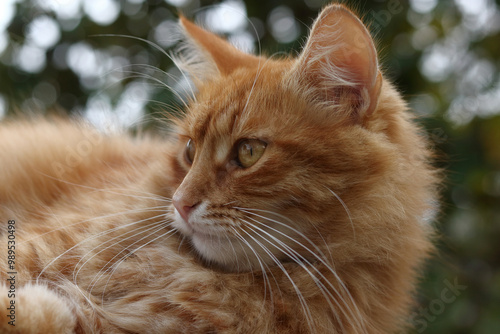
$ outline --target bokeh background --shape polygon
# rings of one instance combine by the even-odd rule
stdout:
[[[415,333],[500,333],[500,8],[498,0],[387,0],[363,1],[348,2],[363,16],[378,41],[383,68],[388,77],[396,83],[427,130],[431,142],[441,157],[435,163],[446,171],[447,178],[443,186],[441,212],[436,223],[440,236],[440,252],[423,273],[419,294],[419,305],[411,317]],[[68,113],[81,116],[107,131],[150,126],[161,111],[181,108],[187,81],[172,64],[167,54],[179,43],[174,23],[179,12],[223,35],[239,47],[250,52],[263,52],[269,55],[279,52],[297,53],[304,42],[311,22],[325,2],[320,0],[222,1],[176,0],[0,0],[0,119],[11,113]]]

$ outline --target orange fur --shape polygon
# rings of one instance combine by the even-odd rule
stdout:
[[[314,26],[305,49],[299,58],[277,60],[245,55],[221,39],[181,18],[190,46],[186,51],[199,54],[178,58],[196,81],[198,92],[184,118],[175,121],[178,138],[164,139],[100,135],[91,129],[61,121],[9,122],[0,125],[0,218],[2,222],[1,249],[7,249],[7,220],[16,220],[16,298],[19,328],[0,321],[0,332],[127,333],[389,333],[404,329],[412,302],[412,294],[423,261],[432,250],[432,228],[423,218],[434,200],[437,175],[429,163],[431,156],[400,95],[379,71],[372,40],[361,22],[344,7],[335,4],[324,9]],[[237,150],[246,138],[265,143],[264,153],[243,169]],[[7,274],[6,251],[1,251],[2,280]],[[7,286],[2,286],[0,305],[8,305]],[[194,151],[192,159],[186,156],[185,147],[190,139]],[[204,67],[193,63],[202,59]]]

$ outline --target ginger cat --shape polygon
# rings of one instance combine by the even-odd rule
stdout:
[[[198,89],[185,115],[175,120],[175,135],[168,139],[115,135],[103,136],[88,127],[60,120],[4,121],[0,126],[0,216],[2,231],[0,242],[1,279],[0,307],[3,311],[0,333],[393,333],[406,328],[414,290],[424,260],[432,250],[432,227],[423,219],[435,196],[437,174],[429,162],[431,155],[400,94],[381,74],[373,41],[363,23],[343,5],[329,5],[320,13],[299,58],[275,59],[244,54],[219,37],[181,18],[187,45],[177,57],[178,65],[190,75]]]

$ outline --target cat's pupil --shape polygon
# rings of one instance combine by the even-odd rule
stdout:
[[[185,154],[187,162],[191,164],[192,164],[194,160],[195,154],[195,145],[192,139],[189,139],[189,140],[186,146],[186,154]]]
[[[241,141],[238,147],[238,159],[239,163],[242,167],[247,168],[255,164],[262,156],[267,145],[266,143],[260,140],[256,139],[248,139]]]
[[[245,144],[245,148],[244,149],[248,151],[249,151],[250,156],[253,156],[253,151],[252,147],[248,144]]]

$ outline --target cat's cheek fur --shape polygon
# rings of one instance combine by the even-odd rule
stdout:
[[[30,285],[28,284],[18,289],[15,293],[15,299],[8,298],[8,293],[9,289],[4,285],[0,285],[0,308],[2,311],[3,318],[0,322],[0,333],[43,333],[66,334],[75,333],[76,322],[76,318],[72,311],[71,305],[60,295],[43,285]],[[12,319],[4,316],[7,311],[13,299],[15,301],[15,318],[13,323],[9,324]]]

